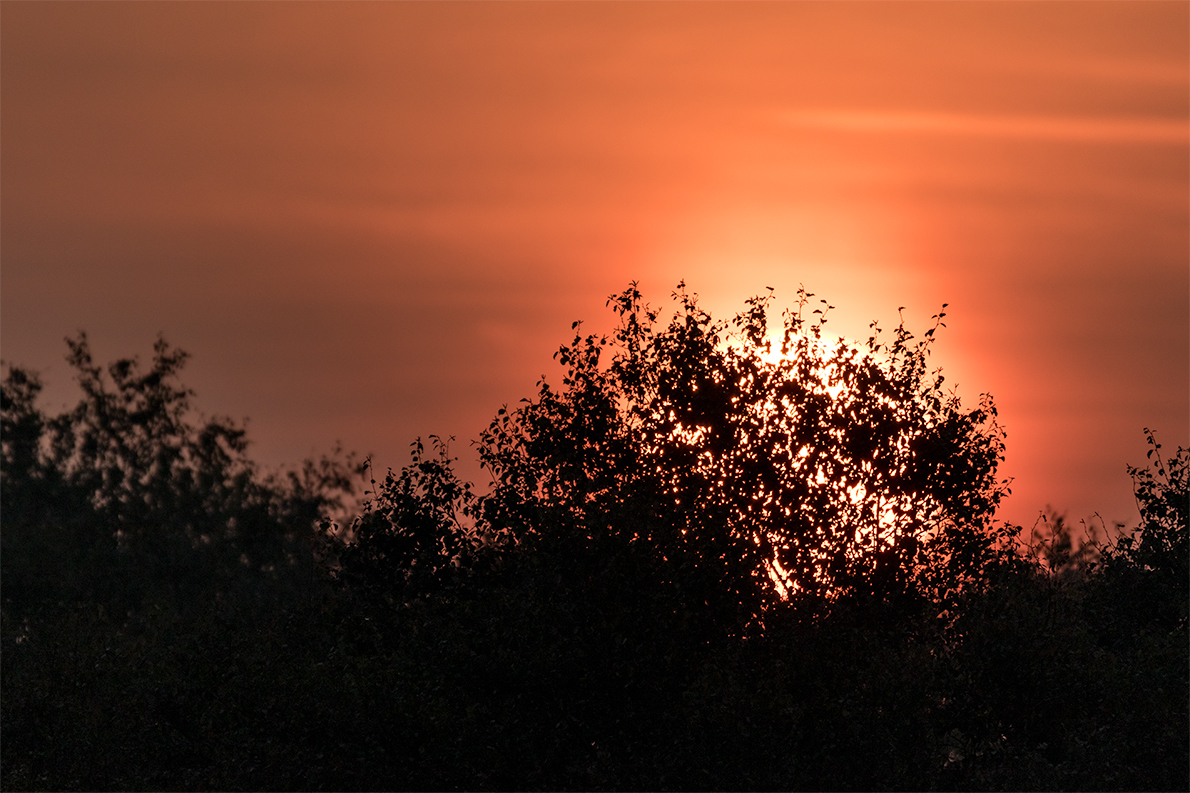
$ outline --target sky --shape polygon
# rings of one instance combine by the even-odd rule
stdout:
[[[1145,426],[1169,449],[1190,445],[1190,4],[1179,2],[852,2],[24,3],[0,3],[0,351],[5,361],[41,371],[50,410],[75,400],[63,339],[85,329],[100,362],[137,354],[147,362],[157,333],[193,355],[184,375],[205,414],[247,418],[254,456],[267,465],[294,464],[335,444],[373,455],[378,470],[403,465],[414,437],[453,436],[461,472],[480,480],[471,443],[501,405],[534,395],[539,376],[560,380],[552,355],[577,319],[596,332],[612,328],[606,298],[634,281],[659,306],[682,279],[714,316],[731,316],[749,296],[775,288],[777,308],[793,303],[799,284],[834,304],[828,330],[866,340],[870,321],[924,331],[945,301],[949,317],[932,357],[967,406],[990,392],[1009,436],[1003,475],[1014,480],[1000,516],[1030,527],[1047,504],[1077,520],[1136,521],[1126,464],[1145,464]]]

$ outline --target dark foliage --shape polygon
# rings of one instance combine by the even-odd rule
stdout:
[[[988,558],[991,514],[1006,488],[994,478],[1004,445],[989,398],[970,413],[942,389],[942,376],[927,373],[928,348],[941,319],[918,343],[902,325],[889,345],[880,341],[877,327],[863,349],[823,336],[826,306],[804,316],[811,295],[800,293],[797,311],[785,313],[778,357],[769,338],[765,298],[757,298],[730,323],[714,322],[684,290],[677,293],[678,311],[668,325],[657,329],[658,312],[647,307],[634,287],[609,301],[622,321],[613,339],[579,335],[555,355],[567,371],[558,392],[543,381],[538,398],[499,416],[479,442],[481,459],[496,481],[483,518],[517,535],[538,538],[551,532],[570,538],[610,535],[645,547],[687,603],[704,603],[709,617],[736,635],[758,629],[767,610],[779,603],[820,611],[841,598],[908,602],[975,578]]]
[[[37,408],[38,378],[10,367],[2,388],[1,786],[8,789],[1179,789],[1188,787],[1187,518],[1190,454],[1164,455],[1150,432],[1152,467],[1131,470],[1142,521],[1117,542],[1074,549],[1065,520],[1052,517],[1032,551],[1018,541],[1019,529],[994,522],[1003,439],[990,398],[965,411],[927,366],[928,347],[943,318],[918,341],[903,328],[859,347],[829,341],[806,293],[770,337],[763,297],[730,323],[715,322],[682,290],[668,324],[631,289],[609,300],[621,323],[609,339],[577,334],[557,355],[565,375],[513,409],[502,409],[476,445],[493,483],[484,495],[457,479],[446,442],[414,443],[411,464],[372,483],[359,514],[341,519],[362,468],[330,458],[282,476],[265,476],[247,458],[244,428],[223,419],[196,421],[177,376],[186,356],[159,341],[148,373],[131,360],[96,368],[83,335],[68,344],[84,397],[74,410],[52,417]]]
[[[158,339],[151,368],[143,374],[135,358],[119,360],[104,370],[94,364],[85,334],[66,342],[83,397],[74,409],[50,418],[34,407],[41,385],[35,374],[10,367],[3,382],[3,443],[0,497],[3,501],[3,601],[8,616],[18,619],[46,605],[96,604],[117,615],[154,604],[183,613],[213,601],[295,597],[311,581],[316,523],[329,509],[340,506],[353,485],[349,463],[325,458],[279,478],[262,477],[248,457],[245,429],[223,418],[194,424],[189,403],[192,393],[176,382],[187,355]]]

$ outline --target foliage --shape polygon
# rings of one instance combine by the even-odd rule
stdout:
[[[1161,456],[1161,445],[1157,443],[1153,433],[1146,427],[1145,432],[1151,449],[1147,453],[1154,470],[1128,466],[1128,473],[1133,478],[1135,496],[1141,516],[1140,534],[1136,541],[1126,540],[1120,543],[1119,550],[1135,563],[1155,569],[1180,558],[1184,560],[1190,526],[1190,450],[1179,447],[1175,455],[1167,463]]]
[[[248,457],[246,431],[225,418],[196,423],[191,416],[191,392],[177,382],[187,355],[158,339],[149,371],[142,372],[136,359],[119,359],[104,370],[94,364],[86,335],[66,340],[82,397],[74,408],[54,417],[43,414],[34,404],[42,386],[35,374],[9,367],[1,387],[3,444],[0,495],[4,504],[2,560],[5,604],[17,614],[38,603],[96,601],[119,613],[163,597],[174,608],[190,608],[196,598],[254,596],[261,593],[260,580],[309,582],[315,522],[352,490],[350,462],[325,458],[280,477],[263,477]]]
[[[435,455],[427,456],[420,438],[412,446],[411,463],[394,476],[391,468],[379,488],[373,478],[371,497],[345,531],[325,520],[322,527],[334,541],[327,545],[333,575],[346,592],[356,596],[368,594],[394,608],[414,599],[432,596],[453,587],[464,574],[474,573],[499,544],[501,537],[486,535],[473,519],[479,510],[479,500],[471,491],[471,484],[460,482],[453,472],[447,442],[432,436]]]
[[[41,384],[33,373],[10,367],[2,385],[0,495],[3,505],[0,611],[0,786],[9,789],[1185,789],[1190,783],[1190,696],[1186,610],[1187,450],[1165,458],[1151,435],[1151,469],[1131,469],[1142,519],[1135,532],[1094,553],[1074,549],[1063,518],[1032,551],[1015,543],[1019,528],[993,522],[1003,441],[990,400],[966,412],[925,366],[932,329],[920,343],[900,327],[890,343],[830,344],[803,294],[770,346],[763,298],[730,323],[714,322],[680,291],[675,319],[661,326],[633,288],[611,300],[621,325],[610,339],[579,335],[557,353],[566,375],[514,410],[502,409],[478,443],[493,486],[481,495],[456,477],[446,442],[414,443],[410,464],[372,485],[357,515],[334,505],[352,492],[351,460],[325,459],[283,476],[262,476],[247,456],[244,428],[225,420],[195,421],[177,376],[186,356],[160,342],[148,373],[125,360],[103,370],[92,364],[84,336],[69,344],[84,396],[77,409],[49,417],[35,405]]]
[[[736,630],[760,624],[766,609],[786,600],[818,607],[844,596],[885,600],[923,595],[931,565],[946,564],[949,582],[976,578],[988,546],[960,548],[985,539],[996,504],[1007,489],[994,476],[1003,455],[1003,439],[990,398],[974,411],[963,411],[956,396],[943,392],[943,377],[926,369],[929,346],[944,314],[919,342],[901,325],[890,343],[881,342],[878,327],[864,347],[828,341],[823,332],[828,307],[805,314],[811,294],[800,292],[797,310],[785,313],[777,357],[765,314],[770,297],[754,298],[730,323],[712,320],[682,288],[674,295],[679,309],[666,327],[633,286],[609,301],[621,320],[613,338],[578,335],[555,356],[567,370],[559,392],[542,380],[538,397],[512,412],[502,411],[478,443],[481,457],[495,484],[484,515],[496,524],[533,537],[555,530],[588,537],[609,532],[647,546],[691,600],[703,601]]]

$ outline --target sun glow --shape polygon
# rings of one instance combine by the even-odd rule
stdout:
[[[901,492],[895,481],[912,474],[910,437],[859,440],[867,430],[878,434],[904,419],[894,395],[865,391],[863,384],[877,371],[890,375],[901,367],[898,346],[886,347],[875,339],[861,344],[839,335],[823,333],[821,319],[804,321],[786,313],[784,326],[764,333],[758,342],[733,333],[723,345],[739,362],[761,362],[760,378],[768,378],[769,399],[750,403],[746,410],[755,424],[734,439],[741,447],[766,438],[777,441],[768,451],[783,460],[784,487],[802,490],[806,500],[791,503],[766,486],[759,484],[742,510],[748,520],[761,520],[755,540],[759,544],[766,537],[774,552],[765,562],[765,572],[779,599],[793,598],[808,585],[833,599],[840,563],[855,574],[872,574],[903,554],[906,548],[932,536],[935,507],[914,502],[920,493]],[[704,427],[680,427],[676,436],[689,445],[700,445],[710,438]],[[834,552],[802,545],[802,539],[826,531]],[[823,435],[787,436],[805,421],[822,423]],[[823,445],[856,444],[860,445],[842,457],[825,453]],[[832,526],[818,522],[821,508],[833,515]],[[788,563],[792,562],[805,576],[808,566],[810,576],[799,581]],[[794,525],[801,526],[795,539],[781,535]],[[715,454],[706,453],[707,474],[716,464]],[[756,374],[745,374],[740,386],[749,388]],[[907,355],[921,355],[923,347],[910,344]],[[797,384],[792,393],[784,394],[784,383]]]
[[[856,346],[844,337],[831,334],[822,334],[821,338],[804,340],[818,359],[828,361],[819,374],[819,385],[824,393],[829,394],[832,399],[837,399],[844,391],[846,386],[838,381],[836,368],[829,360],[831,352],[841,347]],[[788,362],[792,362],[798,353],[796,346],[787,353],[782,353],[782,335],[770,332],[766,336],[764,344],[754,352],[759,359],[774,367],[779,367]]]

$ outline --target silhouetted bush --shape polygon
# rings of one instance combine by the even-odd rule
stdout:
[[[729,323],[714,321],[680,290],[673,319],[664,325],[633,288],[608,300],[621,322],[611,338],[577,335],[556,354],[565,371],[558,390],[542,381],[534,398],[501,410],[476,445],[493,482],[485,494],[458,480],[446,442],[414,443],[410,464],[372,484],[358,514],[341,515],[361,470],[350,459],[328,458],[285,475],[266,476],[249,460],[243,428],[223,419],[196,421],[177,375],[186,356],[159,341],[148,373],[130,359],[96,368],[83,335],[68,344],[84,397],[75,409],[54,417],[37,408],[38,377],[10,367],[2,385],[0,644],[0,787],[26,789],[1182,789],[1190,785],[1187,635],[1188,451],[1166,458],[1150,432],[1152,469],[1131,469],[1142,521],[1132,534],[1076,552],[1065,520],[1054,517],[1033,551],[1019,543],[1019,528],[994,521],[1004,440],[990,398],[965,411],[926,364],[937,323],[918,342],[901,326],[889,342],[831,343],[804,292],[771,342],[763,297]]]
[[[187,356],[158,339],[151,368],[142,374],[135,358],[119,360],[104,370],[94,364],[85,334],[69,341],[69,357],[84,396],[75,408],[56,416],[46,416],[34,406],[41,384],[34,374],[10,367],[3,382],[3,453],[0,486],[4,507],[2,556],[5,606],[14,618],[47,604],[98,603],[115,615],[156,602],[181,612],[206,601],[258,597],[269,591],[289,599],[310,582],[313,568],[312,547],[317,522],[352,490],[350,463],[326,458],[280,478],[262,476],[248,457],[245,430],[226,419],[211,419],[195,425],[190,408],[191,392],[176,381]]]
[[[840,598],[911,601],[924,596],[945,596],[973,580],[989,557],[990,518],[1005,489],[994,476],[1004,446],[990,399],[968,413],[942,389],[942,377],[927,371],[928,346],[939,323],[918,343],[902,325],[889,345],[880,342],[878,328],[863,349],[823,337],[824,309],[804,316],[810,294],[801,293],[797,310],[784,316],[777,357],[768,334],[767,298],[757,298],[730,323],[713,321],[684,290],[677,293],[678,311],[668,326],[657,329],[658,312],[643,305],[634,287],[609,301],[622,321],[613,339],[579,335],[555,355],[567,370],[559,392],[543,381],[538,398],[511,412],[503,410],[478,443],[481,460],[494,476],[494,490],[483,506],[483,519],[525,541],[611,535],[644,547],[688,603],[704,603],[709,618],[735,633],[758,628],[769,606],[793,603],[822,612]]]

